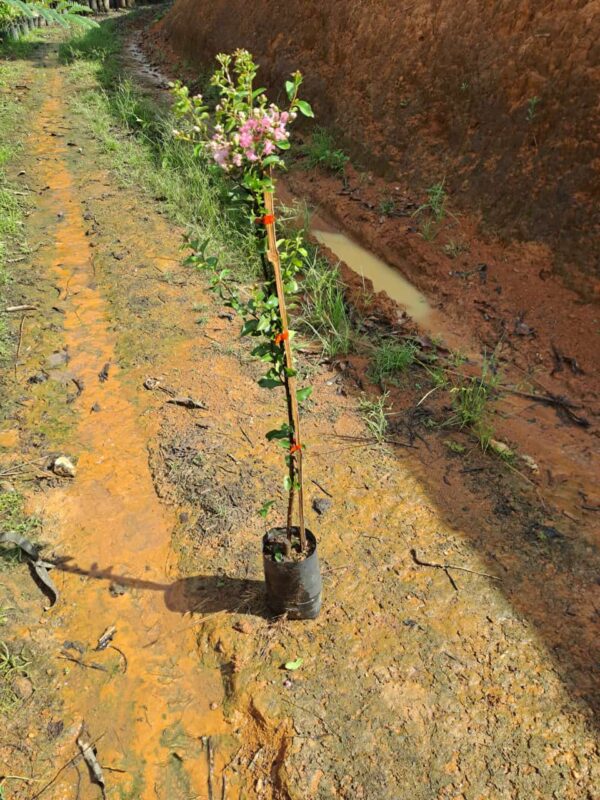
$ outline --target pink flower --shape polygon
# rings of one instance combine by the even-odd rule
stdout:
[[[267,140],[264,144],[263,151],[263,155],[267,156],[271,154],[275,151],[275,146],[273,142],[271,140]]]
[[[248,148],[245,152],[246,158],[251,162],[257,161],[258,157],[256,153],[252,150]]]
[[[232,161],[235,166],[240,167],[242,164],[242,155],[239,153],[235,153],[232,158]]]
[[[214,159],[217,164],[223,168],[227,167],[227,163],[229,156],[229,147],[225,146],[218,149],[214,152]]]

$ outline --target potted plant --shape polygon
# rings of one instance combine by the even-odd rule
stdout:
[[[220,97],[214,113],[210,113],[201,95],[191,96],[188,88],[179,83],[174,84],[175,112],[184,125],[175,135],[192,143],[198,158],[211,158],[232,180],[231,203],[242,211],[252,229],[263,267],[262,279],[249,296],[242,298],[232,278],[231,270],[220,265],[218,257],[207,254],[209,241],[190,240],[192,252],[186,263],[209,272],[211,288],[243,319],[241,334],[257,340],[252,354],[266,365],[266,372],[257,383],[265,389],[282,390],[286,407],[286,421],[266,434],[266,439],[284,446],[286,469],[284,484],[288,499],[285,525],[268,529],[263,538],[263,560],[269,608],[277,614],[287,613],[290,618],[313,618],[318,615],[321,603],[321,583],[315,535],[306,528],[304,515],[303,446],[300,425],[300,406],[311,394],[311,386],[298,387],[292,347],[294,333],[289,326],[286,299],[298,293],[300,272],[307,254],[301,235],[278,239],[274,206],[275,170],[284,167],[282,154],[290,148],[289,126],[299,115],[313,117],[311,106],[297,96],[303,78],[298,71],[285,83],[288,105],[284,111],[268,101],[265,90],[254,86],[257,67],[249,51],[239,50],[232,55],[217,55],[218,66],[210,82]],[[266,502],[260,512],[265,519],[274,501]]]

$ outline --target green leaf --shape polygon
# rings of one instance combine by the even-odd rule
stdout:
[[[296,394],[298,402],[301,403],[307,400],[311,396],[313,389],[309,386],[296,390]]]
[[[260,332],[265,332],[269,330],[271,326],[271,320],[270,315],[264,315],[259,318],[256,330]]]
[[[258,381],[258,385],[262,388],[269,388],[267,389],[277,388],[283,386],[283,382],[278,379],[267,377],[265,376]]]
[[[257,324],[257,320],[248,320],[243,324],[241,332],[241,336],[246,336],[256,331]]]
[[[290,437],[291,429],[288,423],[284,423],[280,428],[271,430],[267,432],[266,437],[268,441],[276,440],[281,439],[287,439]]]
[[[281,551],[277,550],[274,554],[274,558],[275,562],[280,563],[284,562],[284,557]]]
[[[294,94],[296,89],[296,85],[294,81],[289,81],[289,80],[285,82],[285,88],[288,99],[291,100]]]
[[[289,661],[285,663],[284,668],[288,671],[296,671],[302,666],[303,662],[303,658],[299,658],[293,661]]]
[[[291,479],[289,475],[286,475],[283,482],[283,487],[286,492],[289,492],[292,488],[293,484]]]
[[[283,163],[280,157],[276,155],[270,155],[261,162],[264,167],[277,164],[278,165]]]
[[[258,513],[265,520],[271,508],[275,502],[274,500],[265,501]]]
[[[297,100],[297,106],[300,111],[304,116],[314,118],[314,113],[311,106],[308,102],[301,100]]]

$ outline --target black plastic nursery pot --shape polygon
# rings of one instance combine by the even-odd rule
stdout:
[[[275,555],[282,552],[281,544],[286,538],[286,528],[275,528],[268,531],[263,538],[263,562],[267,595],[267,603],[270,611],[279,616],[287,613],[288,619],[315,619],[320,612],[322,597],[322,584],[315,536],[307,528],[308,555],[298,560],[283,557],[283,560],[275,560]],[[299,528],[292,527],[293,542],[299,541]]]

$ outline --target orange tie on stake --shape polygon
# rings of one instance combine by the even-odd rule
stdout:
[[[282,332],[276,336],[276,344],[284,344],[285,363],[287,370],[293,373],[293,361],[288,329],[288,322],[281,268],[276,236],[273,191],[264,191],[264,198],[266,214],[258,220],[266,226],[268,245],[267,257],[273,268],[282,327]],[[286,375],[285,382],[288,402],[293,424],[294,434],[290,444],[290,455],[298,480],[298,497],[300,540],[302,552],[306,552],[306,535],[304,515],[304,504],[302,458],[302,447],[300,439],[300,430],[299,411],[296,390],[296,381],[293,375]],[[294,489],[292,484],[288,509],[288,532],[291,527],[293,508],[293,497]]]
[[[264,224],[265,226],[273,224],[275,221],[275,214],[267,214],[263,216],[256,218],[255,223],[258,224]]]

